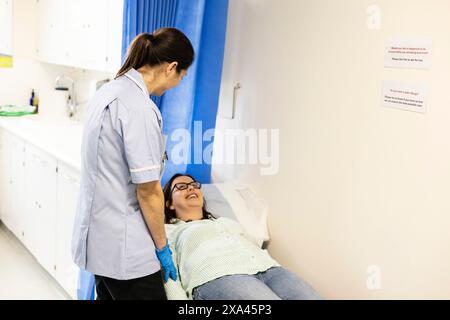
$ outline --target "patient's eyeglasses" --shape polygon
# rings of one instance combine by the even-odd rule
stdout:
[[[172,194],[175,190],[180,190],[180,191],[188,189],[189,186],[191,186],[195,189],[201,189],[202,184],[194,181],[195,182],[187,183],[179,183],[175,184],[172,190]]]

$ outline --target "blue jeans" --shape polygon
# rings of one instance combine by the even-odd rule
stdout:
[[[275,267],[263,272],[253,275],[246,275],[242,274],[225,276],[211,281],[197,287],[193,291],[193,299],[196,300],[318,300],[322,299],[318,293],[309,285],[295,274],[281,267]]]

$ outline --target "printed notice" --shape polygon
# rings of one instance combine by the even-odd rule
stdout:
[[[420,84],[411,84],[405,83],[391,82],[385,81],[383,85],[382,102],[385,107],[393,108],[411,111],[423,113],[426,113],[426,101],[428,89],[426,85]]]
[[[430,69],[431,65],[432,41],[428,39],[404,39],[392,38],[386,41],[385,62],[385,67],[417,69]]]

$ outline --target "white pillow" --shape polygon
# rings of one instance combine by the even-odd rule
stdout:
[[[206,209],[216,217],[227,217],[236,220],[242,225],[246,232],[250,234],[257,242],[261,248],[265,242],[269,240],[269,235],[267,222],[268,212],[268,206],[256,193],[249,185],[234,183],[224,183],[222,184],[207,184],[203,185],[202,189],[206,202]]]

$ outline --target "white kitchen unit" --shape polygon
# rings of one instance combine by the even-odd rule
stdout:
[[[116,74],[122,65],[122,50],[123,28],[124,0],[107,0],[107,7],[108,12],[107,19],[108,17],[107,51],[107,62],[106,71]]]
[[[7,152],[8,148],[7,144],[8,142],[5,131],[0,127],[0,220],[5,221],[7,213],[7,206],[9,186],[10,181],[8,171],[9,173],[9,161],[8,159],[9,153]]]
[[[0,119],[0,218],[5,225],[25,246],[41,265],[61,286],[73,300],[77,298],[78,268],[72,261],[71,252],[71,240],[80,183],[80,163],[79,151],[81,147],[82,127],[69,123],[64,125],[41,122],[35,117]]]
[[[75,23],[79,30],[75,33],[80,41],[72,41],[72,50],[77,58],[73,60],[75,66],[86,69],[93,69],[106,70],[109,57],[107,52],[108,30],[108,10],[107,2],[110,0],[75,0],[75,3],[73,12],[76,12]]]
[[[124,0],[36,0],[37,57],[40,61],[85,69],[110,72],[115,73],[120,68],[121,62],[123,13]]]
[[[9,149],[10,147],[10,156],[9,158],[10,162],[9,166],[10,174],[10,189],[8,205],[9,205],[9,212],[14,214],[9,214],[11,226],[10,230],[15,234],[17,238],[23,240],[23,223],[24,219],[23,218],[26,211],[25,204],[26,195],[25,192],[25,172],[24,168],[25,162],[25,153],[26,149],[24,141],[14,136],[10,136]]]
[[[13,55],[13,29],[12,31],[13,23],[13,4],[12,0],[0,0],[0,54],[7,55]]]
[[[57,206],[56,229],[56,279],[72,298],[76,299],[77,290],[78,274],[79,269],[72,260],[71,251],[71,243],[73,227],[75,216],[80,183],[80,172],[62,163],[58,163],[57,188]]]
[[[53,276],[55,276],[56,266],[56,196],[57,170],[57,160],[32,145],[28,145],[26,150],[25,173],[27,181],[26,196],[27,207],[24,222],[25,226],[24,237],[24,242],[27,247],[45,269]]]
[[[59,64],[63,64],[65,60],[67,61],[66,53],[65,51],[66,45],[69,41],[68,37],[64,37],[64,32],[68,32],[68,22],[63,22],[66,17],[65,10],[65,1],[49,0],[36,0],[36,50],[38,59],[44,62]]]
[[[3,132],[1,142],[1,178],[0,184],[1,190],[1,208],[2,214],[1,219],[16,236],[20,239],[22,239],[23,225],[22,226],[24,210],[24,184],[25,186],[23,165],[24,161],[25,153],[24,143],[20,140],[7,132]],[[22,201],[16,201],[15,199],[20,200]]]

